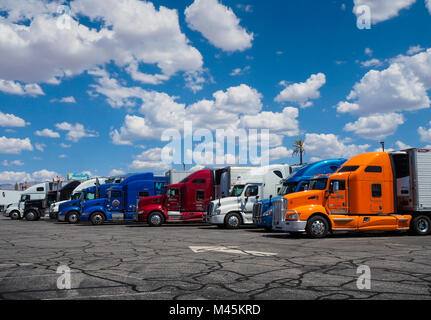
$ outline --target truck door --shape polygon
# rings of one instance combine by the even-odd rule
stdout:
[[[340,180],[331,180],[330,182],[328,191],[329,193],[327,201],[327,208],[331,216],[333,223],[333,229],[342,230],[356,230],[358,222],[358,216],[349,215],[348,200],[348,190],[346,180]]]
[[[122,191],[116,190],[112,190],[110,192],[109,190],[108,201],[109,208],[108,206],[108,211],[114,212],[118,212],[123,210],[124,201],[123,199],[123,195]]]
[[[255,197],[260,196],[261,190],[261,188],[257,185],[248,185],[244,193],[244,198],[242,206],[242,210],[243,216],[247,222],[251,223],[252,221],[253,206],[257,201]]]
[[[166,208],[167,206],[168,211],[177,211],[177,213],[180,209],[180,193],[179,188],[171,188],[167,190]]]
[[[348,214],[348,197],[346,185],[346,180],[331,180],[330,183],[329,190],[328,207],[331,214]]]

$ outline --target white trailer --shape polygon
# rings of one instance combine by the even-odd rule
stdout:
[[[246,166],[242,167],[238,166],[230,166],[224,168],[215,170],[215,199],[221,198],[228,197],[230,194],[234,186],[238,184],[241,180],[244,181],[251,175],[253,171],[259,167],[254,167]]]
[[[185,178],[189,176],[194,171],[186,170],[170,170],[165,173],[165,176],[167,176],[169,180],[168,183],[168,185],[175,184],[179,183],[181,181]]]
[[[282,187],[283,182],[290,174],[290,169],[289,165],[270,165],[272,166],[259,167],[245,174],[243,178],[237,180],[230,193],[229,197],[217,199],[211,202],[207,209],[207,214],[205,219],[208,223],[234,229],[243,224],[253,224],[252,213],[254,203],[260,198],[265,199],[278,194],[279,189]]]

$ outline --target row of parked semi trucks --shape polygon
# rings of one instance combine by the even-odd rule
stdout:
[[[235,229],[244,224],[254,224],[267,229],[295,233],[305,232],[313,238],[321,238],[333,232],[342,231],[410,231],[419,235],[428,235],[431,231],[431,150],[414,148],[400,151],[363,153],[350,159],[331,159],[295,167],[280,164],[263,167],[229,167],[215,170],[205,169],[191,173],[177,183],[167,176],[156,176],[151,173],[138,174],[119,179],[88,181],[91,186],[79,185],[72,193],[72,199],[51,205],[50,216],[71,223],[87,220],[97,226],[107,221],[140,221],[155,227],[172,222],[204,222],[226,228]],[[12,219],[36,220],[42,216],[41,209],[32,205],[31,198],[22,198],[17,210],[8,212]]]

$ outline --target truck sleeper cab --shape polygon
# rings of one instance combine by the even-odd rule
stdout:
[[[89,221],[94,225],[101,225],[106,221],[110,222],[131,221],[135,221],[135,218],[138,205],[139,199],[157,195],[162,195],[168,180],[167,176],[154,176],[153,173],[143,173],[130,176],[120,183],[110,187],[105,198],[101,198],[97,200],[86,202],[83,207],[82,212],[81,221],[85,222]]]
[[[177,184],[169,185],[165,187],[165,194],[159,196],[143,198],[139,199],[138,210],[134,220],[147,223],[153,227],[158,227],[165,223],[174,222],[202,222],[202,215],[205,211],[208,204],[213,198],[214,194],[214,175],[212,170],[208,169],[204,169],[191,174]]]
[[[299,168],[283,182],[283,185],[276,197],[270,196],[270,198],[257,201],[253,208],[253,223],[268,230],[272,230],[273,208],[273,201],[280,199],[287,194],[308,190],[311,180],[314,176],[322,174],[330,174],[335,172],[339,169],[341,165],[345,163],[348,159],[330,159],[328,160],[320,161],[305,165]]]
[[[430,234],[431,222],[430,218],[431,206],[428,195],[431,191],[425,190],[423,178],[431,171],[431,155],[430,150],[418,149],[410,149],[405,151],[389,153],[379,152],[361,154],[350,159],[334,174],[314,180],[309,191],[286,195],[281,199],[274,201],[274,208],[273,229],[288,232],[306,232],[311,238],[324,238],[329,232],[344,231],[395,231],[410,230],[420,235]],[[419,180],[414,177],[420,177],[419,187],[413,185]],[[422,192],[419,198],[417,190]]]

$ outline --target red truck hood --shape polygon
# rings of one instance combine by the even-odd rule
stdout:
[[[158,203],[163,203],[163,199],[164,197],[163,195],[160,195],[156,196],[152,196],[141,198],[140,197],[139,203],[139,207],[144,205]]]

